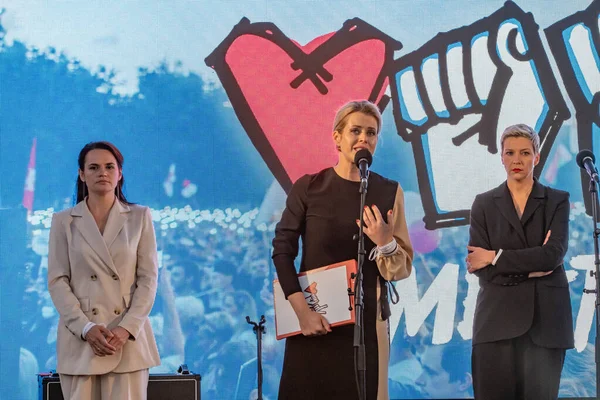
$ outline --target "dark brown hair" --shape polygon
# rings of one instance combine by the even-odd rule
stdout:
[[[92,150],[99,149],[108,151],[115,157],[119,170],[122,174],[122,169],[124,158],[121,152],[112,143],[105,141],[99,141],[97,142],[91,142],[85,145],[79,153],[78,164],[80,170],[84,172],[85,166],[85,160],[88,153]],[[86,196],[88,192],[86,183],[81,180],[79,176],[77,178],[77,198],[76,203],[82,202]],[[124,184],[124,178],[123,174],[115,189],[115,195],[119,201],[125,204],[133,204],[126,199],[122,189]]]

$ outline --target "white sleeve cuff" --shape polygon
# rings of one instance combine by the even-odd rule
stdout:
[[[391,241],[390,242],[383,246],[378,246],[379,252],[380,250],[381,255],[386,256],[392,255],[396,252],[398,245],[398,244],[394,238],[393,237]]]
[[[396,253],[398,246],[398,244],[394,238],[393,238],[391,242],[383,246],[375,246],[371,251],[368,258],[370,261],[374,261],[378,257],[382,256],[385,257],[390,256]]]
[[[497,261],[501,255],[503,251],[503,249],[499,249],[499,250],[496,255],[491,264],[494,266],[495,266]]]
[[[82,337],[85,341],[85,337],[86,335],[92,327],[96,325],[96,323],[89,321],[84,327],[82,331]]]

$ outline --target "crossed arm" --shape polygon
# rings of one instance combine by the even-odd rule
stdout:
[[[568,194],[559,202],[553,215],[551,224],[542,245],[521,249],[508,250],[504,249],[498,257],[499,249],[493,249],[489,238],[482,200],[479,195],[475,198],[471,211],[470,239],[467,248],[470,252],[466,259],[469,272],[491,282],[497,277],[503,275],[511,275],[526,276],[530,278],[545,276],[553,272],[555,268],[561,265],[568,246],[569,199]],[[495,258],[496,262],[492,265]]]

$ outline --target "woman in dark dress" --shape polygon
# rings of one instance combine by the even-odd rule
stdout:
[[[353,160],[357,150],[366,149],[374,154],[381,127],[381,114],[375,105],[367,101],[354,101],[345,105],[337,112],[334,122],[333,137],[339,156],[337,165],[314,174],[301,177],[293,186],[289,194],[284,212],[275,232],[273,258],[284,294],[291,304],[299,320],[302,334],[287,339],[282,377],[280,382],[279,399],[359,399],[354,370],[353,325],[331,328],[325,317],[309,308],[300,287],[294,262],[299,250],[299,238],[302,238],[302,257],[300,271],[306,271],[357,257],[357,242],[352,238],[359,230],[358,222],[360,203],[360,174]],[[366,257],[363,268],[364,276],[364,317],[368,399],[388,399],[388,375],[389,341],[387,322],[389,311],[385,281],[394,281],[406,278],[411,274],[413,251],[410,242],[404,212],[403,191],[398,183],[371,172],[368,178],[368,190],[364,212]]]

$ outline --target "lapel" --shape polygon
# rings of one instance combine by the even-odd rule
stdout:
[[[502,215],[513,227],[522,241],[524,245],[528,245],[523,227],[533,215],[538,208],[544,203],[546,196],[545,187],[536,180],[538,179],[534,179],[534,184],[532,190],[528,199],[521,219],[519,220],[511,195],[506,182],[497,187],[493,192],[494,202]]]
[[[129,206],[122,204],[120,201],[116,200],[114,205],[111,209],[104,232],[103,237],[107,247],[110,248],[117,236],[120,232],[128,219],[128,214],[130,210]]]
[[[100,258],[113,272],[118,273],[110,253],[109,247],[125,224],[129,210],[128,206],[122,204],[117,200],[111,209],[103,235],[101,235],[96,223],[84,200],[79,203],[72,209],[71,214],[73,218],[73,223],[86,241],[92,249]]]
[[[534,184],[521,218],[521,224],[524,226],[543,202],[544,202],[546,195],[545,191],[545,187],[536,180],[538,179],[534,179]]]
[[[520,220],[519,219],[509,190],[506,181],[493,190],[494,203],[502,216],[506,219],[515,230],[525,246],[527,244],[524,231]]]

